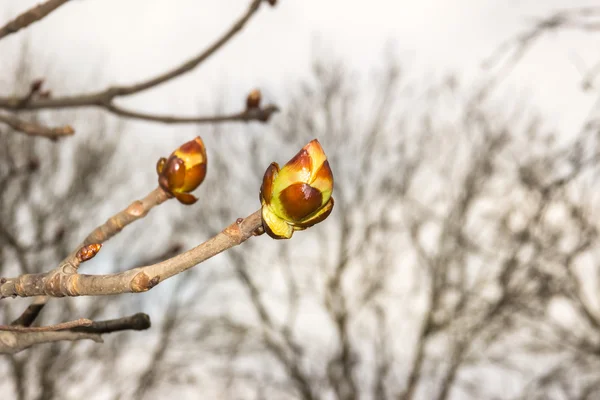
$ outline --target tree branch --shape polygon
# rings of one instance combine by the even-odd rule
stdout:
[[[87,339],[92,340],[98,343],[102,343],[103,341],[100,335],[91,333],[67,331],[35,332],[27,332],[23,333],[15,332],[0,331],[0,354],[15,354],[32,346],[38,344],[55,342],[60,341],[68,341],[83,340]]]
[[[128,207],[109,218],[106,222],[95,229],[84,239],[81,247],[87,245],[95,243],[101,244],[108,240],[121,231],[125,227],[134,222],[146,216],[152,208],[168,200],[171,196],[159,187],[158,187],[141,200],[137,200],[131,203]]]
[[[82,318],[77,320],[47,326],[37,327],[29,327],[13,325],[0,325],[0,331],[21,332],[42,332],[57,331],[68,330],[73,328],[82,327],[87,327],[91,325],[93,321],[86,319]]]
[[[25,326],[26,327],[31,325],[35,320],[47,302],[47,298],[43,296],[39,296],[32,302],[18,318],[11,323],[11,325]]]
[[[100,334],[111,333],[126,330],[144,330],[150,328],[151,325],[149,315],[142,313],[138,313],[131,316],[110,320],[91,322],[93,321],[82,319],[52,326],[36,328],[10,327],[12,331],[4,330],[0,330],[0,354],[15,354],[32,346],[38,344],[60,341],[69,341],[89,339],[99,343],[103,341]],[[48,328],[64,327],[68,324],[71,325],[71,329],[59,330],[48,330]],[[13,328],[27,329],[27,331],[16,331]]]
[[[197,56],[163,73],[136,84],[110,87],[101,91],[77,95],[52,98],[38,98],[23,102],[21,98],[15,97],[0,97],[0,108],[13,110],[28,109],[66,108],[95,106],[104,108],[112,112],[116,111],[129,113],[114,105],[113,100],[118,97],[130,95],[141,92],[159,85],[191,71],[211,56],[239,32],[256,12],[263,0],[253,0],[248,9],[237,22],[214,43]]]
[[[104,106],[108,111],[114,114],[124,117],[134,119],[158,122],[166,124],[184,124],[191,123],[196,124],[211,123],[234,122],[245,122],[256,121],[267,122],[273,113],[279,111],[278,107],[274,105],[268,105],[263,108],[257,109],[247,109],[240,113],[216,116],[196,117],[188,117],[172,115],[164,115],[139,112],[127,109],[111,103]]]
[[[91,295],[111,295],[125,293],[137,293],[149,290],[159,283],[192,267],[226,250],[242,243],[252,236],[261,234],[262,220],[260,209],[244,219],[240,218],[211,239],[190,250],[172,258],[156,264],[131,269],[120,273],[101,275],[90,275],[78,274],[76,269],[66,265],[62,265],[57,269],[47,273],[33,274],[28,274],[15,278],[0,278],[0,297],[26,297],[44,295],[55,297]]]
[[[96,244],[101,244],[113,237],[125,227],[133,222],[146,216],[152,208],[162,203],[170,198],[169,194],[158,187],[141,200],[137,200],[131,203],[128,207],[111,217],[103,224],[94,229],[77,249],[61,262],[57,268],[52,272],[57,272],[66,267],[72,268],[76,271],[82,261],[79,256],[81,250],[86,246]],[[30,326],[35,320],[47,302],[48,297],[40,296],[30,304],[20,317],[13,321],[11,325]]]
[[[55,10],[67,2],[69,0],[48,0],[46,3],[39,4],[23,13],[0,28],[0,39],[4,38],[4,37],[17,32],[42,19]]]
[[[12,115],[4,114],[0,114],[0,121],[17,131],[32,136],[39,136],[48,138],[54,140],[67,136],[71,136],[75,133],[74,129],[69,125],[58,127],[48,127],[31,122],[24,121]]]
[[[70,329],[70,331],[77,332],[81,332],[93,334],[100,334],[116,332],[126,330],[145,330],[151,327],[150,317],[144,313],[136,313],[136,314],[126,317],[116,319],[92,322],[90,326],[82,326]]]

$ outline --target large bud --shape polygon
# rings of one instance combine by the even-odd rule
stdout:
[[[331,213],[334,203],[331,196],[333,188],[333,176],[325,154],[319,142],[315,139],[302,148],[281,170],[277,163],[272,163],[266,171],[264,176],[260,194],[262,209],[263,226],[270,236],[277,239],[289,239],[295,230],[303,230],[323,220]]]
[[[172,195],[184,204],[192,204],[196,202],[197,198],[189,193],[198,187],[203,181],[206,175],[207,161],[207,157],[204,144],[200,136],[182,145],[170,155],[168,159],[162,158],[158,161],[157,166],[158,180],[161,188]]]

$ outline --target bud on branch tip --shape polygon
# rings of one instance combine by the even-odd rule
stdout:
[[[324,152],[319,142],[315,139],[302,148],[297,154],[280,169],[277,163],[272,163],[266,171],[263,180],[260,193],[262,208],[263,228],[273,239],[290,239],[295,230],[303,230],[325,219],[331,212],[335,201],[331,196],[334,184],[332,172]]]
[[[157,164],[158,181],[161,188],[176,198],[182,203],[188,205],[196,202],[197,198],[189,193],[198,187],[203,181],[206,175],[207,161],[207,157],[204,144],[200,136],[182,145],[170,155],[168,159],[160,158]]]
[[[248,95],[246,101],[246,108],[247,110],[259,108],[262,96],[260,90],[256,89],[253,89]]]

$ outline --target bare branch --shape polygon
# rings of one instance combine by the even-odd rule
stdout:
[[[116,214],[110,218],[103,224],[92,231],[84,240],[81,247],[85,245],[96,243],[101,244],[108,240],[121,231],[125,227],[134,222],[146,216],[152,208],[168,200],[171,196],[159,187],[158,187],[141,200],[137,200],[133,202],[125,209]]]
[[[42,19],[55,10],[67,2],[69,0],[48,0],[46,3],[39,4],[23,13],[0,28],[0,39],[4,38],[4,37],[17,32]]]
[[[11,325],[26,326],[30,326],[35,320],[47,302],[47,297],[41,296],[35,299],[25,310],[18,318],[11,323]]]
[[[47,273],[30,274],[8,279],[0,278],[0,297],[13,297],[17,296],[26,297],[44,295],[55,297],[91,295],[111,295],[125,293],[135,293],[148,291],[159,283],[192,267],[226,250],[242,243],[252,236],[259,234],[262,223],[261,213],[259,209],[245,219],[240,218],[211,239],[190,250],[172,258],[153,265],[134,268],[120,273],[103,275],[90,275],[78,274],[76,269],[69,265],[63,265],[57,269]]]
[[[278,107],[274,105],[269,105],[260,109],[248,109],[242,112],[234,114],[216,116],[196,117],[189,117],[170,115],[163,115],[133,111],[111,103],[104,107],[109,111],[117,115],[128,118],[157,122],[167,124],[198,124],[211,123],[234,122],[245,122],[256,121],[267,122],[273,113],[279,111]]]
[[[116,319],[100,321],[94,321],[88,326],[82,326],[70,329],[72,332],[81,332],[93,334],[102,334],[116,332],[126,330],[145,330],[151,327],[150,317],[144,313],[137,313],[133,315]]]
[[[267,107],[259,113],[246,112],[232,116],[194,118],[159,116],[128,111],[114,104],[114,100],[118,97],[131,95],[154,87],[171,80],[191,71],[211,56],[239,32],[243,29],[246,24],[259,8],[262,0],[253,0],[247,10],[238,21],[209,47],[195,57],[163,73],[136,84],[110,87],[101,91],[77,95],[52,98],[30,98],[26,101],[17,97],[0,97],[0,108],[12,110],[29,109],[27,110],[54,108],[93,107],[101,107],[110,112],[127,117],[169,123],[193,123],[260,120],[265,122],[275,109]]]
[[[93,321],[86,319],[82,318],[77,320],[47,326],[39,327],[29,327],[13,325],[0,325],[0,331],[21,332],[45,332],[66,330],[79,327],[87,327],[91,326]]]
[[[116,319],[100,321],[92,321],[88,319],[81,319],[51,326],[31,328],[12,326],[0,326],[0,354],[14,354],[34,345],[59,341],[72,341],[77,340],[90,339],[100,343],[102,342],[101,334],[111,333],[126,330],[144,330],[150,328],[151,325],[149,315],[142,313],[138,313],[130,316]]]
[[[82,244],[72,253],[68,257],[64,259],[54,271],[58,271],[67,266],[77,270],[81,262],[81,250],[90,245],[97,244],[101,244],[108,240],[121,231],[126,226],[146,216],[152,208],[164,202],[170,198],[170,195],[158,187],[141,200],[137,200],[133,202],[125,209],[119,212],[110,218],[103,224],[94,229],[84,240]],[[36,299],[23,313],[17,320],[13,321],[12,325],[30,326],[35,320],[45,305],[49,298],[42,296]]]
[[[12,128],[16,131],[32,136],[39,136],[48,138],[54,140],[73,135],[76,131],[69,125],[58,127],[48,127],[31,122],[24,121],[12,115],[6,114],[0,114],[0,122],[4,123]]]
[[[237,34],[242,30],[245,25],[259,8],[262,0],[253,0],[247,10],[238,21],[214,43],[200,54],[171,70],[142,82],[133,85],[117,87],[112,89],[116,95],[128,95],[140,92],[161,84],[177,77],[191,71],[211,56]]]
[[[60,341],[92,340],[98,343],[102,343],[103,341],[100,335],[91,333],[77,332],[66,330],[64,331],[38,332],[27,332],[23,333],[15,332],[0,331],[0,354],[15,354],[32,346],[38,344],[55,342]]]

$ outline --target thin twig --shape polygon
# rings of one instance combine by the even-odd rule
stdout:
[[[103,343],[102,337],[98,334],[80,332],[76,332],[68,330],[61,331],[39,332],[16,332],[0,331],[0,354],[15,354],[28,348],[34,345],[62,341],[91,340],[98,343]]]
[[[234,122],[245,122],[256,121],[267,122],[273,113],[279,111],[278,107],[274,105],[269,105],[260,109],[248,109],[239,113],[216,116],[196,117],[190,117],[171,115],[163,115],[133,111],[111,103],[105,108],[114,114],[124,117],[134,119],[150,121],[168,124],[198,124],[211,123]]]
[[[11,323],[11,325],[25,326],[26,327],[31,326],[42,310],[47,302],[47,298],[44,296],[39,296],[32,302],[18,318]]]
[[[17,32],[42,19],[55,10],[67,2],[69,0],[50,0],[44,3],[39,4],[23,13],[0,28],[0,39],[4,38],[4,37]]]
[[[144,313],[137,313],[130,316],[110,320],[98,321],[94,321],[91,325],[76,327],[69,330],[74,332],[81,332],[99,334],[109,333],[126,330],[145,330],[151,327],[150,317]]]
[[[131,95],[154,87],[178,77],[194,69],[211,56],[239,32],[256,12],[263,0],[253,0],[248,9],[236,23],[210,46],[194,58],[190,59],[170,70],[136,84],[110,87],[101,91],[71,96],[48,98],[36,98],[24,103],[18,97],[0,97],[0,108],[13,110],[28,109],[66,108],[95,106],[104,108],[112,112],[120,108],[114,105],[113,100],[118,97]]]
[[[164,202],[171,197],[159,187],[157,187],[141,200],[137,200],[131,203],[128,207],[111,217],[103,224],[94,229],[84,240],[80,246],[72,253],[64,259],[54,271],[54,273],[67,267],[77,270],[82,260],[77,256],[85,246],[101,244],[110,239],[128,225],[146,216],[152,208]],[[26,309],[20,317],[13,321],[12,325],[30,326],[35,320],[46,304],[48,297],[40,296]]]
[[[169,259],[156,264],[131,269],[120,273],[101,275],[90,275],[78,274],[76,269],[64,266],[50,272],[37,274],[29,274],[10,279],[0,278],[0,297],[28,297],[42,295],[54,297],[96,295],[111,295],[125,293],[135,293],[147,291],[161,282],[190,268],[226,250],[242,243],[254,235],[257,235],[262,224],[261,212],[259,210],[244,219],[240,218],[211,239],[188,251]]]
[[[112,320],[98,321],[93,322],[89,320],[83,319],[62,324],[54,325],[55,330],[47,330],[51,327],[32,328],[16,327],[12,326],[5,330],[0,330],[0,354],[14,354],[34,345],[66,340],[70,341],[88,339],[101,343],[103,338],[99,335],[127,330],[144,330],[150,328],[151,324],[149,316],[143,313],[138,313],[133,315]],[[60,330],[56,330],[57,327],[63,328]]]
[[[82,318],[77,320],[47,326],[37,327],[29,327],[13,325],[0,325],[0,331],[21,332],[41,332],[58,331],[67,330],[79,327],[88,327],[92,325],[93,321],[88,319]]]
[[[95,229],[84,239],[82,246],[94,243],[101,244],[108,240],[121,231],[125,227],[134,222],[146,216],[152,208],[168,200],[171,196],[159,187],[157,187],[141,200],[137,200],[131,203],[128,207],[109,218],[106,222]]]
[[[16,131],[32,136],[36,136],[45,137],[54,140],[64,137],[73,135],[76,131],[69,125],[58,127],[48,127],[31,122],[24,121],[12,115],[4,114],[0,114],[0,122],[9,126]]]

